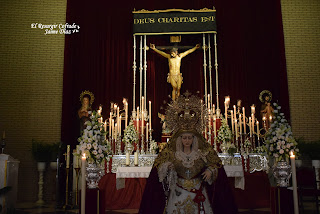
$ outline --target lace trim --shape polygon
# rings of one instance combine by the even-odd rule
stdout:
[[[200,155],[199,152],[193,151],[189,154],[187,154],[181,151],[177,151],[175,154],[175,157],[182,162],[183,166],[187,168],[190,168],[194,166],[194,164],[195,160],[199,159]]]
[[[161,182],[166,178],[168,170],[168,166],[172,163],[170,162],[166,162],[162,164],[158,167],[158,171],[159,181]]]
[[[209,186],[210,185],[217,179],[218,173],[218,169],[217,168],[209,167],[206,169],[209,170],[211,173],[211,177],[209,181],[208,182]]]

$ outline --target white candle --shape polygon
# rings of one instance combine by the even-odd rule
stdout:
[[[139,125],[140,127],[139,120],[139,107],[137,107],[137,118],[136,116],[137,130],[139,136]]]
[[[207,107],[209,110],[211,105],[210,104],[210,94],[208,94],[207,103]]]
[[[130,156],[129,152],[126,152],[126,165],[129,166],[130,164]]]
[[[237,118],[237,114],[236,105],[233,105],[234,113],[234,120],[238,119]]]
[[[121,123],[120,122],[119,117],[120,119],[119,115],[120,117],[119,113],[120,109],[121,108],[117,107],[117,124]],[[119,132],[119,126],[118,124],[118,128],[117,132]]]
[[[260,130],[259,129],[259,121],[256,122],[257,130],[257,135],[259,141]]]
[[[134,165],[137,166],[138,166],[138,152],[135,152],[134,155]]]
[[[237,119],[235,119],[235,127],[236,139],[238,139],[238,130],[237,123]]]
[[[144,111],[142,108],[141,112],[141,116],[142,114],[141,119],[142,122],[141,127],[141,135],[144,135]]]
[[[121,128],[122,116],[120,116],[119,121],[119,136],[121,136]]]
[[[232,130],[232,134],[234,134],[234,121],[233,110],[229,111],[231,112],[231,124]]]
[[[127,128],[128,122],[128,104],[126,100],[125,105],[125,128]]]
[[[115,123],[114,125],[114,119],[112,119],[112,126],[111,124],[112,128],[112,131],[111,129],[112,135],[112,139],[115,139],[114,132],[115,128],[114,127]]]
[[[298,200],[297,188],[296,173],[295,156],[291,150],[290,158],[291,162],[292,178],[293,192],[294,208],[294,213],[297,214],[299,213]]]
[[[85,214],[85,203],[86,187],[86,180],[85,182],[86,177],[85,172],[86,174],[86,157],[84,152],[83,155],[81,159],[81,165],[82,163],[81,168],[81,214]]]
[[[146,141],[148,141],[148,133],[149,123],[147,123],[146,126]]]
[[[112,114],[110,111],[109,124],[109,139],[111,136],[111,132],[112,122],[112,118],[111,120],[112,116]]]
[[[239,116],[239,124],[240,134],[240,138],[242,135],[242,117],[240,113]]]
[[[70,162],[70,145],[67,145],[67,157],[66,164],[66,168],[69,168]]]
[[[245,108],[244,107],[242,108],[243,114],[243,120],[244,130],[244,134],[246,134],[246,119],[245,112]]]
[[[141,111],[142,113],[145,109],[144,102],[144,96],[142,96],[142,102],[141,107]]]
[[[105,120],[104,126],[104,130],[106,133],[107,127],[107,120]]]
[[[118,124],[117,123],[115,124],[114,133],[115,139],[117,139],[117,138],[118,134],[117,136],[118,132],[117,134],[118,130]]]
[[[212,108],[212,113],[215,114],[215,105],[213,103]]]
[[[254,114],[251,115],[252,123],[251,121],[252,130],[253,135],[254,133],[255,125],[255,121]]]
[[[150,127],[149,128],[151,131],[152,127],[151,129],[152,119],[151,121],[152,116],[151,118],[152,113],[151,108],[151,101],[149,101],[149,119]]]
[[[252,127],[251,122],[252,124],[251,117],[249,117],[249,127],[250,133],[250,137],[252,137]]]

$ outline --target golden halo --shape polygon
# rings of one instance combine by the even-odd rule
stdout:
[[[80,97],[80,102],[82,102],[83,98],[85,95],[89,95],[90,97],[90,107],[94,101],[95,98],[93,93],[87,90],[86,90],[81,93],[79,99]]]
[[[268,90],[263,90],[259,95],[259,99],[263,104],[265,101],[265,95],[268,95],[270,98],[269,102],[271,102],[272,98],[272,93]]]

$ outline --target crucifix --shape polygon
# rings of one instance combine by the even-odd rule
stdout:
[[[172,100],[176,100],[180,95],[180,91],[182,82],[183,79],[182,74],[180,71],[181,61],[182,58],[193,52],[197,49],[200,48],[200,44],[198,44],[194,47],[188,46],[178,46],[178,43],[181,42],[181,36],[171,36],[170,38],[170,42],[175,44],[172,46],[159,46],[156,48],[155,44],[150,44],[150,48],[155,51],[155,52],[168,59],[169,67],[169,72],[167,78],[167,82],[171,84],[173,89],[172,94]],[[188,49],[184,52],[178,54],[178,49]],[[167,53],[161,50],[167,50],[170,49],[170,54]]]
[[[191,171],[189,169],[185,172],[188,178],[189,180],[190,178]]]

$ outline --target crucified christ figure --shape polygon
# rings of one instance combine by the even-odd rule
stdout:
[[[181,59],[184,57],[193,52],[197,49],[200,48],[200,44],[197,44],[195,47],[188,50],[182,53],[178,53],[178,52],[177,48],[172,48],[170,52],[170,54],[164,52],[157,49],[154,44],[150,44],[150,48],[155,51],[155,52],[168,59],[169,67],[169,71],[167,79],[167,83],[171,83],[173,89],[172,94],[172,99],[175,100],[180,96],[180,92],[182,81],[183,79],[181,71],[180,73]]]

